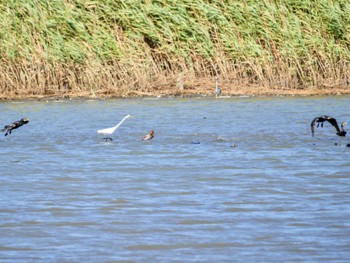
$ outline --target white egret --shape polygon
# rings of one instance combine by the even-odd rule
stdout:
[[[148,134],[144,136],[145,137],[141,140],[145,141],[148,140],[152,140],[154,137],[154,132],[152,129]]]
[[[216,98],[221,95],[222,91],[220,87],[218,85],[218,78],[220,77],[216,76],[215,79],[216,84],[215,88],[215,92]]]
[[[25,118],[22,118],[21,120],[13,122],[14,123],[5,126],[1,131],[5,132],[6,130],[5,136],[8,136],[6,135],[11,134],[12,130],[16,129],[29,122],[29,119]]]
[[[102,134],[106,136],[106,137],[102,139],[108,140],[112,141],[114,140],[110,137],[116,130],[126,119],[131,117],[131,115],[126,115],[116,126],[108,128],[102,129],[97,131],[97,133]]]

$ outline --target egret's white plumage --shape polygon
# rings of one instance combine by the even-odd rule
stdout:
[[[116,126],[108,128],[102,129],[97,131],[97,133],[102,134],[108,137],[104,138],[107,142],[108,139],[111,140],[113,139],[110,137],[116,130],[127,118],[131,117],[131,115],[126,115]]]

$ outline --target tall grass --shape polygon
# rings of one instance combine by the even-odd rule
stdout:
[[[144,91],[172,86],[175,94],[178,81],[188,87],[197,79],[212,80],[214,75],[219,75],[231,85],[251,85],[268,86],[289,89],[301,89],[332,85],[349,85],[350,67],[350,2],[346,0],[287,0],[263,1],[255,0],[243,1],[221,0],[5,0],[0,2],[0,89],[5,97],[48,95],[96,94],[115,95],[130,95]]]

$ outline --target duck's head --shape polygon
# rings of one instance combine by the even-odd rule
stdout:
[[[30,120],[26,118],[22,118],[21,121],[24,123],[28,123],[29,121]]]

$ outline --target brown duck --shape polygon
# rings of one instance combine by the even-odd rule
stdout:
[[[148,134],[144,136],[145,137],[141,140],[145,141],[148,140],[152,140],[154,137],[154,132],[152,129]]]

